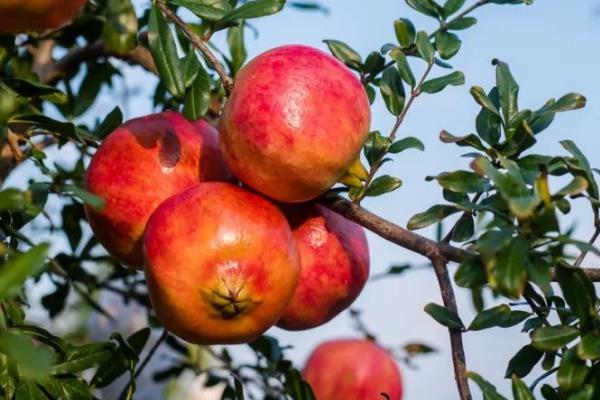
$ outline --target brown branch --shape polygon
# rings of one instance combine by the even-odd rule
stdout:
[[[81,64],[93,60],[105,57],[115,57],[132,64],[139,65],[148,71],[156,75],[158,74],[156,67],[149,50],[141,45],[126,54],[120,54],[112,52],[108,52],[103,41],[98,41],[72,50],[60,60],[46,66],[40,73],[40,80],[44,83],[50,85],[54,85],[63,79],[67,79],[75,75],[78,71]]]
[[[163,14],[177,26],[203,55],[207,61],[213,65],[223,84],[226,94],[230,94],[234,84],[233,79],[228,75],[223,66],[211,51],[208,46],[206,41],[191,30],[184,21],[179,18],[162,0],[157,0],[156,4]]]
[[[459,329],[454,329],[448,328],[449,333],[453,365],[454,366],[455,378],[461,400],[471,400],[471,396],[468,381],[466,363],[463,343],[462,338],[462,331]],[[451,280],[448,273],[447,266],[447,261],[440,255],[436,255],[430,258],[437,278],[445,308],[458,315],[458,310]]]
[[[435,241],[408,230],[382,218],[358,205],[338,196],[321,198],[320,203],[336,212],[357,223],[381,237],[404,248],[429,258],[438,254],[442,256],[445,260],[460,263],[471,257],[478,256],[474,252],[456,247],[446,243],[439,243]],[[595,282],[600,282],[600,268],[582,268],[588,277]]]

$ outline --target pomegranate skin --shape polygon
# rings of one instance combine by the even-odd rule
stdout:
[[[318,204],[284,207],[284,212],[290,223],[301,260],[301,270],[299,283],[284,316],[278,323],[279,327],[289,330],[302,330],[314,328],[329,321],[352,304],[364,287],[369,275],[369,249],[364,230],[361,226]]]
[[[343,64],[333,57],[317,49],[300,45],[291,45],[276,48],[259,55],[242,68],[236,77],[236,84],[224,108],[219,127],[223,153],[233,173],[243,182],[266,196],[282,202],[302,202],[315,198],[328,190],[339,179],[358,156],[370,128],[371,113],[367,95],[358,78]]]
[[[86,173],[86,190],[104,199],[105,205],[102,211],[86,206],[87,216],[95,236],[111,255],[130,267],[141,269],[143,264],[142,253],[142,235],[149,217],[159,204],[168,198],[203,181],[225,181],[231,179],[231,175],[221,155],[218,145],[217,130],[203,120],[192,124],[181,115],[173,112],[164,112],[130,120],[114,131],[104,140],[92,159]]]
[[[0,32],[5,33],[18,33],[31,31],[40,32],[50,29],[58,28],[71,20],[87,1],[85,0],[1,0],[0,5]]]
[[[246,343],[253,340],[277,322],[290,300],[297,284],[301,262],[286,219],[277,207],[262,197],[230,184],[217,182],[205,182],[167,200],[158,207],[151,217],[144,234],[145,274],[151,300],[158,317],[167,329],[187,341],[198,344],[225,344]]]
[[[378,400],[383,398],[381,393],[385,393],[390,400],[401,400],[403,395],[403,388],[401,376],[396,362],[388,352],[370,340],[343,339],[326,342],[318,346],[308,358],[303,374],[305,379],[311,385],[317,400]]]

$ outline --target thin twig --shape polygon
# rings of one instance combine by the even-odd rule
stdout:
[[[118,399],[125,399],[130,388],[133,382],[141,373],[147,365],[155,353],[165,340],[168,335],[168,331],[164,328],[161,335],[150,350],[142,362],[137,369],[135,373],[131,378],[127,385],[123,389]]]
[[[462,338],[462,330],[449,328],[450,342],[451,346],[452,358],[457,386],[461,400],[471,400],[471,396],[468,381],[467,372],[464,349]],[[433,255],[431,260],[437,279],[445,308],[458,315],[458,310],[451,280],[448,273],[447,266],[447,261],[440,255]]]
[[[417,85],[412,90],[408,100],[398,116],[394,125],[388,136],[389,141],[393,142],[399,129],[412,105],[414,101],[420,94],[421,88],[432,68],[434,63],[433,60],[428,63],[427,67]],[[382,161],[385,155],[385,151],[372,165],[366,180],[365,180],[362,193],[353,201],[359,205],[366,195],[368,189],[376,174],[382,165]]]
[[[574,264],[574,266],[579,267],[585,258],[588,253],[588,250],[583,250],[579,256],[576,260]],[[600,226],[597,226],[592,236],[588,242],[592,246],[600,234]]]
[[[179,28],[197,49],[202,53],[206,60],[213,65],[223,84],[226,94],[229,95],[233,88],[234,83],[232,78],[228,75],[223,66],[211,51],[208,46],[206,41],[191,30],[184,21],[179,18],[162,0],[157,0],[156,5],[167,18],[177,25]]]

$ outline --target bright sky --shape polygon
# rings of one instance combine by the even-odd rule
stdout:
[[[436,184],[424,181],[425,176],[460,168],[468,168],[468,160],[460,157],[461,149],[438,141],[439,130],[445,129],[458,135],[474,132],[474,121],[478,108],[468,93],[470,86],[479,85],[488,89],[493,85],[494,71],[490,63],[494,57],[508,62],[521,88],[520,106],[537,109],[549,98],[576,91],[588,96],[588,106],[585,110],[559,115],[552,127],[540,135],[537,153],[565,154],[558,142],[567,138],[575,140],[587,154],[593,166],[600,166],[597,132],[600,119],[600,81],[597,76],[599,58],[597,48],[600,37],[600,18],[597,1],[566,2],[559,0],[537,0],[533,6],[487,6],[474,13],[480,23],[460,35],[464,42],[461,51],[451,62],[466,75],[466,86],[446,89],[442,94],[420,96],[399,132],[399,137],[409,135],[418,137],[425,143],[426,152],[409,151],[400,155],[384,172],[403,178],[404,186],[390,195],[365,201],[363,205],[386,218],[402,225],[414,214],[442,201],[441,191]],[[420,270],[394,278],[369,283],[354,306],[363,311],[366,323],[386,346],[399,346],[412,341],[424,342],[438,349],[439,353],[417,360],[418,370],[411,370],[401,365],[406,387],[406,400],[457,399],[450,357],[447,332],[422,311],[424,304],[441,301],[434,273]],[[307,44],[326,49],[321,39],[333,38],[346,42],[363,55],[380,48],[383,43],[394,41],[392,21],[400,17],[412,18],[418,29],[435,29],[434,21],[417,15],[400,0],[332,0],[323,2],[332,12],[328,15],[287,10],[278,15],[253,22],[260,34],[256,40],[248,30],[248,50],[250,57],[275,46],[294,43]],[[468,368],[479,373],[497,385],[507,395],[510,391],[509,381],[503,378],[508,359],[529,340],[516,329],[493,329],[465,335]],[[324,340],[354,335],[348,315],[344,313],[325,326],[306,332],[292,333],[274,329],[268,333],[295,347],[289,353],[293,360],[301,365],[312,348]],[[393,263],[423,263],[423,259],[370,234],[372,274],[382,273]],[[155,84],[148,85],[148,76],[136,68],[125,68],[126,81],[135,92],[126,110],[128,118],[151,112],[149,96]],[[373,128],[388,133],[394,120],[379,101],[374,108]],[[123,99],[103,96],[86,118],[105,116],[117,101],[123,107]],[[588,210],[582,207],[572,214],[570,220],[579,221],[578,232],[586,239],[591,231]],[[458,301],[463,321],[469,322],[473,314],[468,292],[458,288]],[[223,36],[217,35],[217,43],[223,46]],[[123,82],[117,82],[117,92],[121,90]],[[432,236],[433,230],[420,232]]]

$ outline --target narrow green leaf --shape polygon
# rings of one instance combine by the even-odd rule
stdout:
[[[397,40],[399,44],[403,47],[407,47],[414,43],[416,35],[415,27],[410,20],[403,18],[394,21],[394,28]]]
[[[558,325],[560,326],[542,327],[537,329],[533,332],[532,339],[532,344],[534,348],[544,351],[555,351],[566,345],[577,337],[579,336],[579,330],[570,326]]]
[[[458,52],[460,48],[462,43],[458,36],[453,33],[445,31],[438,31],[435,36],[435,42],[436,48],[442,59],[447,60],[453,57]]]
[[[447,75],[429,80],[423,83],[421,87],[421,91],[427,93],[436,93],[442,90],[448,86],[458,86],[464,84],[465,80],[464,74],[458,70]]]
[[[354,50],[349,46],[343,42],[336,40],[329,39],[324,41],[327,45],[331,53],[338,59],[343,62],[349,67],[358,70],[362,67],[362,57]]]
[[[407,224],[408,229],[413,230],[420,229],[429,226],[442,220],[450,215],[454,214],[461,211],[458,207],[450,205],[434,205],[426,211],[422,213],[417,214],[410,218]]]
[[[153,58],[166,89],[177,99],[182,99],[185,94],[185,88],[182,69],[177,51],[175,40],[172,34],[166,19],[160,10],[153,4],[150,14],[148,29],[148,41]]]
[[[222,23],[242,19],[256,18],[274,14],[282,10],[285,4],[286,0],[256,0],[252,1],[249,1],[236,8],[225,15],[220,21]]]
[[[367,191],[367,195],[372,197],[381,195],[395,190],[402,185],[402,181],[398,178],[387,175],[384,175],[377,178],[371,182]]]
[[[231,11],[231,6],[229,0],[168,0],[172,3],[186,8],[198,16],[208,21],[217,21],[223,18],[225,15]]]
[[[380,84],[380,90],[385,103],[390,113],[396,116],[400,115],[404,107],[405,97],[404,89],[400,75],[397,69],[393,67],[388,67],[383,73]]]
[[[548,112],[561,112],[573,110],[585,107],[586,103],[586,99],[584,96],[577,93],[570,93],[563,96],[559,99],[552,105],[545,110]]]
[[[578,357],[583,360],[595,360],[600,359],[600,335],[592,333],[589,333],[582,337],[582,338],[576,349]]]
[[[528,375],[535,366],[541,360],[544,353],[530,345],[526,345],[519,350],[510,360],[505,374],[505,378],[508,378],[512,376],[516,376],[522,378]]]
[[[483,396],[483,400],[507,400],[506,398],[498,393],[496,388],[491,384],[485,380],[479,375],[473,372],[469,371],[467,374],[468,378],[474,381],[478,385],[482,392]]]
[[[428,314],[435,320],[442,325],[446,326],[450,329],[457,329],[461,330],[464,329],[464,325],[460,319],[457,315],[446,308],[442,306],[438,305],[434,303],[429,303],[424,307],[424,311]]]
[[[419,54],[423,59],[429,63],[433,61],[435,53],[435,50],[429,39],[428,34],[424,31],[418,31],[416,38],[416,44],[417,50]]]
[[[6,355],[17,364],[21,373],[27,377],[35,379],[44,379],[48,374],[51,363],[51,354],[47,349],[34,346],[32,340],[27,336],[11,331],[6,331],[0,334],[0,352]],[[22,399],[29,399],[27,396]]]
[[[578,390],[584,383],[587,377],[589,370],[585,362],[578,359],[575,353],[575,349],[570,349],[564,353],[560,363],[557,378],[561,391],[568,393]]]
[[[519,379],[516,375],[512,375],[512,389],[514,400],[535,400],[534,395],[524,382]]]
[[[201,64],[198,64],[198,73],[190,88],[187,91],[185,97],[183,113],[187,119],[194,121],[202,118],[208,109],[210,100],[210,79],[206,71]]]
[[[463,17],[448,23],[447,28],[447,29],[452,30],[462,30],[467,29],[471,27],[477,23],[477,19],[473,17]]]
[[[464,4],[466,0],[446,0],[443,7],[445,12],[445,16],[447,17],[455,13],[460,10],[460,9]]]
[[[416,84],[416,80],[414,75],[409,64],[405,55],[400,49],[395,49],[390,52],[390,56],[394,59],[399,72],[402,79],[412,88],[414,88]]]
[[[29,250],[28,252],[20,254],[14,257],[0,267],[0,299],[17,294],[28,277],[36,275],[41,272],[45,265],[46,258],[49,248],[49,244],[41,244]]]
[[[417,149],[423,152],[425,148],[422,142],[418,139],[414,137],[407,137],[396,141],[389,146],[388,152],[396,154],[408,149]]]
[[[496,85],[498,89],[501,107],[505,121],[510,121],[518,111],[518,102],[517,104],[519,87],[513,77],[507,64],[499,60],[495,59],[492,63],[496,66]]]
[[[500,113],[496,106],[481,87],[477,86],[473,86],[470,90],[470,93],[477,103],[489,111],[498,116],[500,116]]]
[[[479,330],[483,330],[492,327],[500,326],[500,325],[506,318],[511,312],[510,307],[505,304],[504,304],[479,312],[469,326],[468,329],[474,331]]]
[[[474,173],[469,171],[458,170],[451,172],[446,172],[431,178],[438,181],[438,182],[443,188],[460,193],[473,193],[484,192],[490,190],[491,186],[487,180]]]

